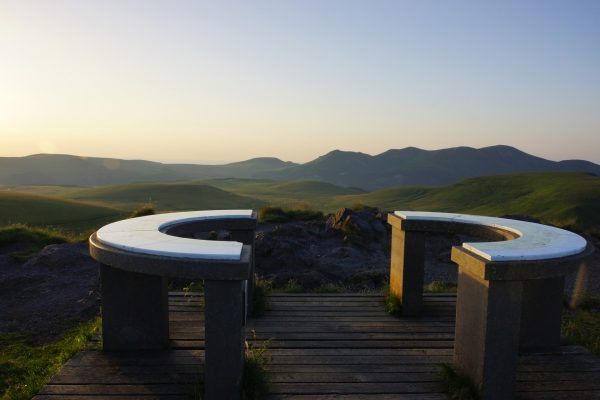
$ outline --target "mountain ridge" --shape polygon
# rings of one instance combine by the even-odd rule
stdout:
[[[401,186],[442,186],[473,177],[513,173],[538,172],[585,172],[600,175],[600,165],[584,160],[575,159],[558,161],[547,160],[507,145],[496,145],[480,148],[463,146],[434,150],[426,150],[415,147],[391,149],[375,155],[352,151],[333,150],[308,162],[299,164],[272,157],[261,157],[220,165],[184,164],[169,164],[152,161],[94,157],[83,157],[61,154],[38,154],[21,157],[0,157],[0,185],[11,186],[36,185],[72,185],[86,187],[142,182],[167,182],[222,178],[286,180],[315,180],[345,187],[354,187],[366,190],[376,190]]]

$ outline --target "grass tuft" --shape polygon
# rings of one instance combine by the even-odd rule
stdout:
[[[441,364],[441,371],[440,373],[442,381],[446,384],[448,393],[451,400],[477,400],[479,397],[476,389],[470,378],[453,366],[449,364]]]
[[[41,387],[50,379],[73,354],[84,348],[100,326],[100,319],[98,318],[66,331],[56,342],[40,345],[36,345],[29,343],[27,334],[12,334],[0,336],[0,400],[22,400],[29,399],[38,392]]]
[[[344,287],[337,285],[333,283],[324,283],[319,286],[309,291],[309,292],[314,293],[343,293],[347,291]]]
[[[400,300],[398,297],[394,295],[387,289],[386,293],[385,304],[386,311],[390,314],[396,316],[401,316],[402,314],[402,305]]]
[[[586,295],[579,307],[575,309],[564,309],[561,329],[562,333],[570,342],[579,344],[587,348],[596,355],[600,357],[600,297]]]
[[[252,301],[252,317],[255,318],[262,316],[265,312],[268,304],[268,295],[272,290],[272,283],[267,280],[262,278],[256,277],[255,282],[254,291]]]
[[[259,346],[247,341],[245,343],[245,356],[244,377],[242,398],[245,400],[260,400],[265,399],[269,393],[269,376],[265,366],[271,361],[266,354],[270,340],[262,342]],[[256,340],[256,333],[252,331],[254,340]]]
[[[281,293],[303,293],[307,291],[298,281],[294,279],[290,279],[284,286],[280,287],[274,288],[274,292]]]
[[[155,208],[153,204],[151,203],[145,203],[136,209],[130,214],[130,218],[142,217],[143,216],[154,215],[155,213]]]
[[[424,286],[424,292],[429,293],[457,293],[457,285],[441,281],[434,281]]]

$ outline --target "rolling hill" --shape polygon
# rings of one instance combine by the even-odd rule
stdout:
[[[250,178],[267,170],[271,171],[291,166],[296,164],[273,158],[257,158],[235,163],[220,165],[168,164],[141,160],[125,160],[108,158],[83,157],[70,155],[48,154],[38,154],[24,157],[0,157],[0,185],[10,186],[33,185],[70,185],[88,187],[140,182],[163,182],[225,177]]]
[[[70,199],[131,210],[137,208],[143,204],[150,204],[159,211],[215,209],[258,208],[264,205],[264,201],[239,195],[211,186],[203,184],[155,183],[141,183],[86,189],[68,193]]]
[[[600,227],[600,177],[582,173],[530,173],[528,174],[513,174],[467,179],[446,187],[403,187],[378,191],[360,195],[335,197],[328,205],[328,207],[361,203],[378,207],[383,210],[420,210],[450,212],[458,212],[496,216],[508,214],[522,214],[532,216],[546,223],[583,230]]]
[[[366,192],[364,190],[356,188],[341,187],[329,183],[317,181],[283,181],[236,179],[229,179],[216,179],[204,181],[206,184],[217,187],[241,195],[254,197],[276,205],[291,207],[295,207],[306,205],[318,208],[323,203],[335,196],[361,194]]]
[[[302,165],[266,157],[222,165],[166,164],[140,160],[126,160],[42,154],[23,157],[0,157],[0,185],[11,186],[36,185],[54,185],[90,187],[141,182],[153,182],[196,181],[221,178],[291,181],[320,181],[343,187],[353,187],[370,191],[401,186],[436,186],[447,185],[467,178],[511,173],[568,171],[573,172],[586,172],[600,175],[600,165],[581,160],[552,161],[531,155],[509,146],[494,146],[477,149],[468,147],[459,147],[430,151],[415,148],[393,149],[377,155],[335,150]]]
[[[6,225],[14,223],[21,223],[36,226],[51,226],[72,231],[83,231],[96,228],[108,222],[123,218],[126,214],[119,210],[112,208],[52,197],[27,194],[8,191],[0,191],[0,225]]]
[[[0,224],[19,222],[38,225],[54,225],[77,229],[84,227],[98,227],[108,220],[124,217],[144,203],[151,203],[159,211],[232,208],[259,208],[267,204],[276,206],[310,208],[330,213],[340,207],[363,204],[389,211],[403,209],[469,213],[496,216],[508,214],[522,214],[539,218],[542,222],[583,231],[594,229],[600,230],[600,177],[584,173],[554,172],[514,174],[472,178],[442,187],[424,187],[416,186],[392,188],[367,193],[359,189],[341,187],[317,181],[279,181],[236,179],[215,179],[189,183],[144,183],[80,189],[58,187],[55,192],[61,196],[34,195],[35,187],[27,187],[28,193],[16,193],[12,191],[0,191]],[[53,193],[52,188],[40,187],[41,193]]]

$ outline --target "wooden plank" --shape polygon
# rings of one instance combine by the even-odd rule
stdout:
[[[104,400],[130,400],[134,399],[145,400],[189,400],[191,395],[187,394],[183,395],[179,394],[143,395],[136,394],[134,398],[130,395],[110,395],[106,396],[100,395],[80,395],[58,394],[55,395],[51,394],[46,394],[42,395],[37,395],[32,398],[32,400]]]
[[[273,383],[270,389],[273,394],[283,393],[296,394],[333,394],[388,393],[392,394],[413,393],[440,393],[444,392],[445,388],[443,384],[439,382],[421,382],[417,383],[411,382],[379,383],[372,383],[368,382],[360,383],[333,383],[316,383],[309,385],[302,383]]]
[[[440,393],[405,393],[400,395],[396,394],[338,394],[328,395],[324,394],[310,395],[295,395],[285,394],[271,395],[267,398],[270,400],[448,400],[447,395]]]
[[[61,385],[58,385],[48,384],[41,389],[39,393],[41,395],[47,394],[58,395],[127,395],[131,396],[148,395],[161,395],[165,394],[174,395],[189,395],[192,390],[189,385],[175,384],[155,384],[133,385],[126,384],[122,385],[108,384]]]
[[[398,318],[385,313],[382,294],[275,294],[270,299],[270,310],[263,318],[247,321],[246,334],[250,345],[258,346],[270,339],[265,355],[270,361],[267,368],[271,375],[273,392],[269,399],[315,400],[320,399],[389,400],[394,399],[417,400],[446,400],[443,386],[439,381],[440,363],[451,363],[453,356],[454,319],[455,295],[435,294],[425,296],[424,316],[417,318]],[[170,294],[170,332],[172,349],[161,351],[121,352],[106,353],[90,350],[77,353],[34,399],[38,400],[61,399],[81,400],[178,399],[188,398],[203,370],[204,316],[201,308],[203,296],[197,293],[186,294]],[[535,400],[600,399],[600,360],[579,346],[565,346],[556,351],[528,353],[520,357],[517,380],[520,391],[518,398]],[[97,346],[99,342],[97,337],[92,343]]]

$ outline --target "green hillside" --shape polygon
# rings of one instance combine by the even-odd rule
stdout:
[[[352,195],[366,193],[362,189],[337,186],[329,183],[317,181],[283,181],[239,179],[212,179],[204,182],[210,185],[241,195],[249,196],[257,198],[278,206],[293,206],[302,204],[319,209],[324,201],[329,201],[333,196]]]
[[[68,194],[69,198],[98,204],[107,205],[123,209],[132,210],[143,204],[150,203],[159,211],[241,208],[258,208],[264,204],[261,200],[239,195],[204,184],[156,183],[144,183],[102,187],[90,189],[83,189]]]
[[[70,231],[83,231],[96,228],[110,221],[118,219],[125,215],[120,211],[112,208],[56,198],[9,191],[0,191],[0,225],[19,223],[37,226],[51,226]]]
[[[505,214],[525,214],[538,218],[544,222],[561,226],[568,226],[580,229],[587,229],[600,226],[600,177],[582,173],[529,173],[504,175],[468,179],[449,186],[428,188],[418,187],[404,187],[373,192],[361,195],[336,197],[328,206],[350,205],[354,203],[362,203],[386,210],[419,210],[453,212],[459,212],[497,216]]]

